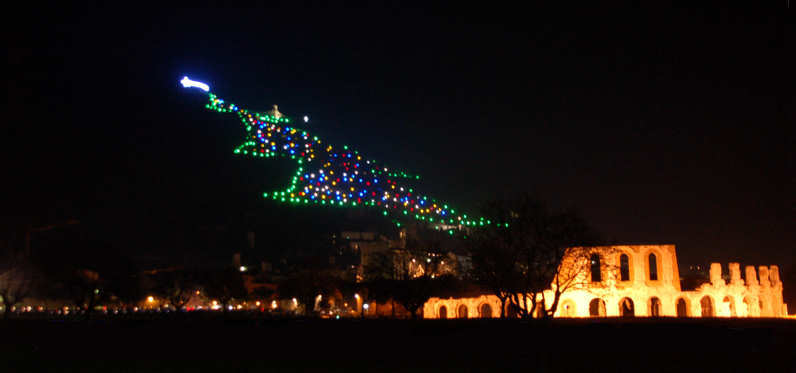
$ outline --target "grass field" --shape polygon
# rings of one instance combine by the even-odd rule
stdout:
[[[252,318],[226,318],[218,316],[114,320],[102,319],[87,321],[11,320],[0,323],[0,365],[9,367],[0,371],[131,372],[367,371],[372,372],[405,371],[439,371],[462,372],[474,371],[679,372],[684,371],[719,372],[796,372],[796,321],[759,319],[583,319],[532,322],[513,320],[310,320],[306,319],[268,320]]]

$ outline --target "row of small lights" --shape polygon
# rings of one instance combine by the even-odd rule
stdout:
[[[316,157],[313,146],[323,143],[316,137],[310,138],[308,132],[280,124],[291,123],[288,117],[277,118],[267,114],[251,113],[219,98],[212,93],[208,93],[210,103],[205,107],[218,112],[227,113],[232,112],[237,113],[247,130],[251,139],[235,149],[235,153],[251,154],[256,157],[269,157],[282,156],[297,160],[299,167],[289,187],[283,191],[262,194],[267,198],[282,202],[290,202],[294,204],[316,204],[334,206],[360,206],[383,207],[385,216],[390,215],[390,211],[400,211],[397,215],[402,218],[413,217],[417,220],[433,223],[454,224],[460,228],[464,226],[482,226],[494,224],[483,217],[477,220],[468,219],[466,214],[456,215],[456,210],[442,204],[438,205],[435,200],[431,199],[430,207],[425,204],[430,200],[424,196],[412,196],[413,188],[399,187],[395,178],[420,179],[417,175],[413,176],[404,172],[388,173],[388,179],[381,176],[390,169],[376,167],[376,161],[365,160],[365,170],[360,174],[362,158],[357,150],[349,150],[348,146],[343,146],[344,152],[340,153],[333,152],[333,146],[326,146],[326,161],[317,172],[305,172],[303,163],[315,161]],[[339,167],[345,167],[346,171],[336,170],[342,174],[335,177],[331,160]],[[364,186],[350,186],[346,189],[341,189],[343,183],[362,183]],[[306,140],[303,149],[294,141],[294,137]],[[309,183],[299,192],[296,187],[299,181]],[[390,187],[387,192],[380,182],[380,178]],[[508,227],[507,223],[493,223],[498,226]],[[376,191],[369,191],[363,187],[373,187]],[[333,158],[351,161],[341,163]],[[401,223],[395,218],[394,223],[400,227]],[[309,116],[303,116],[306,124],[309,120]],[[285,143],[278,145],[277,137]],[[449,234],[453,235],[453,229],[448,229]],[[435,213],[438,217],[426,216]],[[406,192],[403,197],[400,192]]]

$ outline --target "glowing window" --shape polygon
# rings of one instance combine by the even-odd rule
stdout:
[[[628,255],[624,254],[623,253],[620,257],[620,280],[623,281],[629,281],[630,279],[629,263],[629,259]]]
[[[657,259],[655,255],[656,254],[650,254],[648,258],[649,264],[649,279],[652,280],[658,280],[657,265]]]
[[[601,271],[600,258],[598,254],[592,254],[590,258],[591,274],[591,282],[601,282]]]

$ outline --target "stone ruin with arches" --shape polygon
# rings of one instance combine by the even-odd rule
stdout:
[[[623,245],[592,248],[590,272],[581,274],[585,280],[578,286],[563,293],[554,317],[710,317],[765,317],[774,318],[787,317],[787,306],[783,301],[783,287],[777,266],[745,266],[743,276],[739,263],[729,263],[729,283],[722,278],[722,267],[718,262],[710,265],[710,281],[702,284],[691,291],[681,291],[680,277],[674,245]],[[478,297],[458,298],[431,298],[423,305],[424,318],[500,318],[501,301],[493,294],[485,294]],[[552,302],[552,290],[546,290],[545,300]],[[506,315],[511,316],[511,311],[507,310]]]

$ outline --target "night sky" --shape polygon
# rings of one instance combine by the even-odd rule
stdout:
[[[214,93],[248,109],[262,111],[277,103],[285,115],[311,118],[308,129],[334,144],[349,144],[390,165],[422,174],[428,194],[473,211],[483,201],[529,190],[555,207],[577,207],[606,237],[627,243],[676,244],[681,265],[711,261],[790,265],[796,243],[793,152],[794,78],[793,17],[783,8],[736,12],[717,9],[582,9],[565,11],[496,9],[470,15],[448,9],[311,9],[202,10],[56,9],[19,13],[9,35],[8,98],[11,115],[5,122],[3,213],[6,224],[42,224],[75,218],[117,238],[119,250],[157,255],[155,233],[190,225],[211,225],[249,214],[276,234],[311,221],[261,198],[261,193],[288,184],[290,168],[282,161],[254,161],[232,155],[244,133],[234,116],[205,111],[203,94],[177,84],[184,74],[210,84]]]

